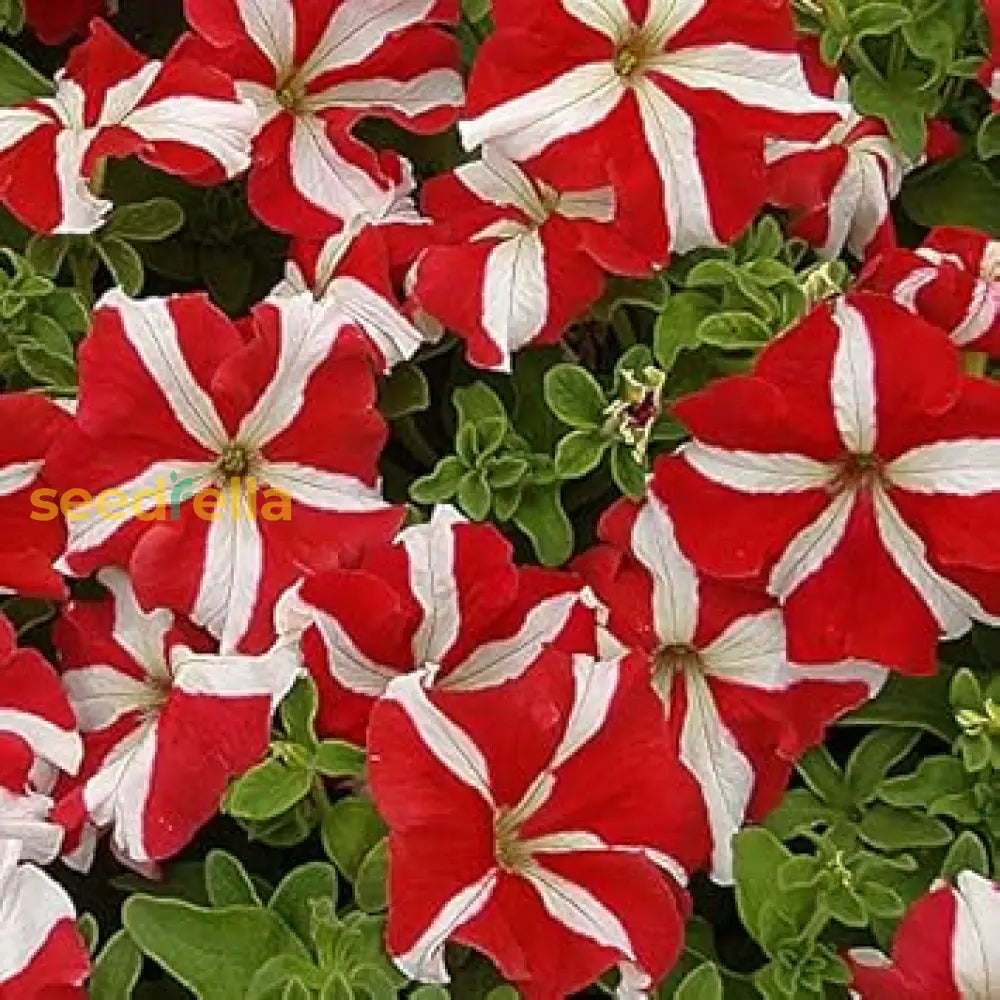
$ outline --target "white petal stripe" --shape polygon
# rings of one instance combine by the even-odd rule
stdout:
[[[454,508],[442,505],[435,508],[430,522],[405,529],[397,538],[407,554],[409,587],[424,615],[412,638],[412,651],[416,664],[440,663],[457,639],[461,626],[458,582],[456,576],[456,545],[454,527],[465,522]]]
[[[75,921],[75,908],[66,892],[52,879],[39,869],[31,865],[15,866],[19,847],[15,841],[7,841],[0,849],[5,853],[0,862],[0,887],[3,903],[0,913],[0,939],[3,943],[0,953],[0,985],[22,972],[44,945],[55,925],[61,921]]]
[[[57,570],[70,575],[68,561],[72,556],[88,552],[102,545],[136,517],[137,512],[148,513],[159,507],[169,507],[172,501],[192,496],[214,482],[214,466],[202,462],[164,461],[153,464],[129,481],[108,487],[90,502],[74,509],[68,519],[68,541],[66,554],[56,565]],[[123,512],[123,517],[117,519],[104,515],[99,509],[101,496],[112,492],[125,494],[130,502],[124,507],[108,504],[108,508]]]
[[[668,512],[655,495],[651,494],[637,517],[632,531],[631,546],[636,558],[650,574],[653,583],[652,608],[655,629],[660,643],[666,645],[692,643],[697,626],[699,602],[699,586],[698,577],[694,567],[681,551]]]
[[[483,328],[500,352],[502,358],[498,368],[509,371],[510,355],[533,340],[544,328],[549,312],[549,296],[544,245],[538,232],[531,231],[502,242],[491,252],[487,260],[483,291]]]
[[[357,325],[378,348],[390,369],[399,363],[412,357],[424,343],[424,336],[395,306],[362,281],[345,275],[333,279],[327,287],[326,295],[329,300],[335,303],[343,317],[349,322]]]
[[[399,704],[409,718],[428,751],[459,780],[478,792],[485,803],[492,807],[493,801],[487,762],[471,737],[430,702],[423,688],[423,677],[419,671],[399,676],[390,684],[384,696],[385,700]]]
[[[311,616],[324,644],[329,672],[336,681],[351,692],[364,696],[378,698],[384,693],[390,682],[398,676],[399,672],[373,660],[360,651],[340,622],[333,616],[303,604],[303,609]]]
[[[952,441],[942,441],[914,448],[889,464],[884,472],[894,486],[910,492],[930,495],[943,494],[969,497],[1000,491],[1000,439],[967,439]]]
[[[412,119],[442,108],[460,108],[464,102],[464,89],[461,76],[452,69],[436,69],[404,81],[382,78],[348,81],[334,85],[306,98],[303,103],[304,110],[319,112],[331,109],[360,109],[372,115],[376,109],[389,109]]]
[[[294,4],[283,0],[236,0],[237,10],[247,34],[253,43],[271,62],[280,78],[291,70],[294,64],[296,29]]]
[[[617,916],[595,897],[589,890],[538,864],[534,864],[523,871],[523,875],[537,892],[546,911],[552,918],[574,932],[634,960],[636,956],[628,933]]]
[[[532,608],[518,632],[512,637],[491,642],[477,647],[469,657],[453,671],[441,678],[436,685],[439,689],[469,691],[491,688],[522,676],[535,662],[549,644],[555,640],[565,627],[571,613],[578,603],[580,595],[572,592],[547,598]]]
[[[106,665],[93,665],[85,668],[70,670],[63,675],[63,685],[82,732],[88,733],[106,728],[127,713],[148,708],[151,702],[152,691],[148,685],[122,671]]]
[[[693,441],[680,449],[680,454],[695,470],[716,484],[741,492],[752,494],[776,494],[802,492],[824,488],[836,479],[840,469],[805,456],[791,453],[765,453],[729,450]]]
[[[634,27],[629,10],[624,0],[561,0],[563,9],[572,17],[593,30],[603,35],[619,46],[628,40]]]
[[[574,702],[562,739],[553,756],[549,769],[554,772],[578,752],[598,734],[605,722],[618,687],[620,675],[620,664],[615,661],[596,661],[586,656],[574,656],[573,667],[575,685]]]
[[[406,976],[418,982],[444,984],[450,980],[444,960],[444,947],[447,941],[456,930],[469,922],[483,910],[489,901],[497,881],[496,871],[491,871],[478,881],[456,893],[440,910],[418,940],[406,953],[393,956],[393,961]]]
[[[855,493],[846,490],[835,497],[817,519],[800,531],[790,542],[772,569],[767,592],[783,601],[788,599],[799,587],[819,571],[831,557],[843,539],[855,501]]]
[[[244,492],[230,490],[226,495],[228,503],[209,524],[205,539],[204,564],[197,594],[191,612],[192,619],[219,639],[222,651],[227,652],[235,649],[249,627],[256,604],[264,566],[263,543],[255,515],[251,510]]]
[[[845,301],[839,300],[834,307],[833,320],[840,334],[835,354],[831,380],[831,395],[836,423],[845,447],[853,454],[868,455],[874,451],[877,437],[876,394],[875,382],[876,360],[865,320],[860,312]]]
[[[766,691],[782,691],[792,683],[793,677],[787,662],[784,620],[780,610],[774,609],[753,615],[749,615],[736,619],[714,640],[699,652],[707,675],[724,682]]]
[[[383,45],[390,35],[422,22],[432,10],[436,0],[346,0],[336,8],[326,30],[300,72],[300,77],[308,82],[335,70],[357,65]]]
[[[1000,626],[1000,617],[988,614],[975,597],[935,571],[928,561],[924,543],[902,518],[890,499],[881,488],[873,492],[876,520],[883,543],[896,566],[923,599],[938,623],[944,638],[949,639],[959,638],[967,632],[974,621]]]
[[[957,881],[955,923],[951,942],[952,964],[956,987],[963,998],[988,1000],[1000,994],[1000,950],[996,947],[1000,937],[1000,887],[970,870],[958,874]]]
[[[637,82],[634,90],[648,151],[661,181],[662,197],[660,208],[670,233],[671,248],[680,254],[697,248],[721,246],[722,242],[715,229],[707,191],[700,171],[694,122],[684,109],[677,104],[649,77]]]
[[[494,143],[499,151],[512,160],[522,162],[538,154],[560,139],[583,132],[607,118],[624,97],[626,91],[610,60],[576,67],[535,91],[519,96],[492,109],[477,118],[461,122],[459,128],[465,149],[471,150],[487,142]]]
[[[207,654],[195,652],[185,647],[175,647],[172,658],[175,689],[191,695],[218,698],[268,697],[274,710],[291,689],[301,672],[301,657],[295,641],[278,641],[267,653],[255,656]]]
[[[126,339],[138,356],[148,374],[159,389],[181,427],[204,448],[215,453],[220,452],[230,438],[209,394],[198,384],[188,366],[179,342],[177,328],[168,307],[169,299],[151,298],[140,301],[132,299],[116,288],[105,295],[98,304],[98,310],[108,309],[118,313]]]
[[[30,486],[37,478],[43,465],[41,460],[7,464],[6,466],[0,466],[0,497],[10,496]]]
[[[29,745],[36,755],[72,775],[78,770],[83,754],[83,749],[78,735],[74,732],[69,732],[38,715],[7,707],[0,706],[0,732],[13,733]]]
[[[370,487],[349,475],[322,470],[291,462],[263,462],[260,467],[262,489],[275,489],[285,494],[295,502],[314,509],[335,513],[364,513],[384,510],[389,507],[377,487]]]
[[[682,762],[695,778],[702,791],[711,829],[713,845],[711,878],[719,884],[729,885],[733,879],[732,837],[742,826],[752,794],[755,778],[753,769],[720,716],[707,680],[695,672],[687,672],[687,710],[683,723],[680,742],[680,754]]]

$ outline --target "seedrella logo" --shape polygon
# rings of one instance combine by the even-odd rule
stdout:
[[[173,473],[155,478],[152,486],[128,490],[120,487],[106,489],[95,496],[85,489],[73,488],[61,493],[51,488],[37,489],[31,495],[31,520],[52,521],[61,515],[70,521],[81,521],[93,518],[116,521],[131,517],[143,521],[179,520],[184,506],[189,506],[197,518],[208,521],[258,519],[271,522],[292,520],[291,498],[281,490],[269,487],[261,490],[255,477],[231,477],[223,488],[212,486],[197,488],[196,480]]]

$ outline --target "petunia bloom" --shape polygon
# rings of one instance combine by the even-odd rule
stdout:
[[[977,621],[1000,624],[1000,386],[964,375],[958,352],[942,332],[884,297],[863,292],[824,305],[762,352],[751,375],[725,379],[680,402],[675,410],[695,439],[657,469],[657,491],[668,500],[682,548],[709,575],[760,580],[784,606],[791,659],[804,663],[835,663],[847,659],[868,660],[914,674],[934,672],[938,639],[960,637]]]
[[[848,663],[809,668],[789,663],[782,612],[767,596],[704,577],[679,548],[668,509],[653,490],[643,502],[622,501],[603,516],[599,532],[606,542],[577,558],[573,568],[583,576],[607,610],[606,636],[601,655],[642,652],[650,684],[661,700],[664,738],[698,785],[712,848],[711,875],[719,884],[731,884],[733,875],[731,839],[746,820],[758,820],[776,806],[785,791],[794,762],[806,749],[823,741],[826,727],[840,715],[873,697],[885,680],[885,671],[866,664]]]
[[[83,751],[75,716],[54,669],[36,649],[17,647],[14,629],[5,617],[0,616],[0,850],[5,841],[17,841],[22,858],[46,864],[58,855],[62,841],[62,830],[49,819],[52,803],[49,793],[60,771],[75,775],[81,762]]]
[[[570,322],[581,316],[603,293],[605,267],[623,274],[643,273],[642,260],[619,238],[611,225],[616,216],[614,191],[608,186],[592,189],[558,191],[543,180],[533,178],[497,152],[487,149],[482,160],[459,167],[451,174],[433,178],[423,187],[422,207],[437,224],[434,244],[417,260],[412,277],[412,295],[419,308],[466,338],[469,361],[481,367],[510,371],[512,354],[530,344],[541,345],[557,342]]]
[[[40,97],[20,106],[0,109],[0,201],[26,226],[46,234],[89,234],[101,228],[113,206],[97,193],[101,161],[135,155],[157,169],[200,183],[216,183],[237,176],[247,168],[255,118],[252,107],[237,100],[232,82],[218,71],[172,53],[161,63],[139,54],[103,21],[94,21],[89,39],[72,51],[65,68],[57,75],[53,97]]]
[[[404,529],[393,544],[367,549],[356,568],[330,571],[307,579],[282,599],[277,612],[279,632],[302,632],[303,657],[321,693],[317,731],[363,743],[371,708],[395,677],[410,671],[431,669],[435,685],[447,691],[477,691],[502,685],[534,668],[553,647],[576,653],[593,650],[593,622],[577,578],[564,573],[514,565],[511,546],[495,526],[471,524],[450,507],[438,507],[429,523]]]
[[[371,345],[355,330],[344,325],[334,309],[303,295],[268,302],[255,309],[248,339],[201,294],[135,301],[113,291],[99,304],[91,333],[81,348],[80,399],[75,425],[48,459],[51,479],[78,502],[68,515],[69,539],[62,567],[81,577],[106,564],[127,566],[144,606],[182,610],[233,650],[242,641],[257,651],[270,645],[273,601],[303,575],[353,558],[365,544],[390,540],[401,522],[403,512],[386,504],[379,491],[377,460],[387,432],[376,408]]]
[[[0,396],[0,423],[4,428],[0,449],[0,594],[17,594],[60,600],[66,593],[64,582],[53,566],[65,543],[65,529],[56,515],[44,476],[44,459],[48,451],[71,423],[71,418],[57,405],[38,393],[10,393]]]
[[[260,761],[268,748],[273,711],[295,682],[301,662],[295,645],[283,641],[261,656],[221,655],[188,623],[162,608],[148,613],[139,606],[125,573],[109,568],[98,575],[110,595],[98,602],[71,602],[57,623],[54,636],[63,669],[63,685],[79,719],[85,750],[80,776],[65,783],[53,815],[68,831],[72,847],[93,830],[110,830],[117,855],[132,865],[141,866],[174,856],[216,813],[229,781]],[[86,868],[88,860],[85,853],[76,865]]]
[[[609,178],[618,198],[624,227],[650,263],[664,263],[669,253],[728,243],[744,229],[765,201],[764,137],[815,140],[834,124],[846,109],[810,92],[798,55],[790,10],[786,1],[748,3],[743,0],[495,0],[492,8],[497,29],[479,51],[470,82],[466,119],[459,126],[467,149],[485,144],[518,163],[542,157],[557,187],[576,187],[586,171]]]
[[[1000,244],[985,234],[970,229],[941,227],[933,230],[923,244],[915,250],[894,249],[875,260],[864,277],[864,287],[891,296],[901,305],[946,331],[958,347],[1000,356]]]
[[[61,1000],[86,1000],[87,993],[83,986],[90,970],[89,956],[81,934],[77,927],[75,909],[67,893],[45,873],[30,864],[18,865],[18,846],[16,842],[0,840],[0,995],[6,1000],[33,1000],[46,997],[57,997]]]
[[[688,905],[680,888],[699,817],[682,775],[664,783],[669,757],[660,739],[662,705],[649,688],[644,664],[634,659],[604,662],[563,655],[500,688],[473,692],[426,691],[419,673],[395,680],[373,710],[369,744],[369,774],[376,805],[390,827],[388,951],[407,976],[426,982],[447,982],[443,951],[448,940],[469,945],[489,955],[526,1000],[556,1000],[583,988],[619,962],[630,986],[660,978],[679,955]]]
[[[366,225],[359,233],[349,227],[323,241],[298,240],[293,242],[291,259],[286,266],[286,278],[271,292],[272,298],[292,296],[308,292],[330,309],[340,323],[354,326],[365,334],[381,357],[383,370],[387,371],[400,362],[411,358],[425,342],[425,335],[404,312],[395,289],[392,248],[381,226]],[[407,224],[407,228],[415,228],[417,224]]]
[[[355,136],[354,128],[362,118],[386,118],[411,131],[434,134],[452,124],[464,100],[457,41],[441,27],[458,22],[457,0],[376,0],[185,0],[187,19],[207,45],[187,44],[187,50],[224,69],[236,81],[238,91],[256,105],[258,130],[249,185],[250,206],[272,228],[304,237],[324,238],[360,217],[381,218],[410,169],[398,153],[375,151]]]
[[[852,993],[853,1000],[987,1000],[1000,994],[1000,886],[971,871],[959,873],[953,885],[939,884],[912,906],[896,932],[891,959],[875,949],[852,949],[847,956],[853,974]]]
[[[906,155],[880,118],[862,116],[852,107],[849,82],[835,69],[826,66],[820,57],[818,39],[810,38],[800,42],[804,65],[815,92],[842,102],[849,110],[848,116],[817,141],[768,140],[766,147],[768,170],[768,201],[792,212],[790,233],[808,241],[822,258],[835,259],[846,249],[862,261],[897,244],[890,206],[900,193],[905,176],[924,163],[958,153],[958,139],[946,122],[929,120],[926,149],[916,161]]]

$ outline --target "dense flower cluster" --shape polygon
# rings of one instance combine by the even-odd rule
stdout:
[[[983,233],[939,228],[916,250],[897,248],[890,206],[914,168],[883,122],[854,112],[847,83],[798,40],[784,0],[493,0],[495,31],[479,49],[465,95],[453,0],[186,0],[189,32],[161,62],[141,55],[98,19],[47,95],[0,109],[0,201],[39,235],[98,235],[114,208],[101,189],[107,159],[129,157],[201,185],[245,176],[253,214],[293,240],[285,279],[242,320],[234,322],[199,293],[135,299],[114,288],[99,299],[79,355],[79,395],[69,406],[26,391],[0,397],[0,593],[59,601],[54,668],[0,617],[0,998],[82,997],[89,962],[67,894],[37,866],[57,859],[86,872],[104,836],[120,863],[151,875],[216,815],[229,783],[266,758],[274,714],[299,677],[311,676],[319,695],[316,734],[367,748],[367,789],[389,829],[388,951],[409,978],[446,983],[445,945],[456,941],[486,954],[527,999],[561,998],[615,969],[621,998],[643,998],[680,956],[693,874],[733,884],[733,835],[778,804],[795,764],[842,715],[875,697],[891,673],[933,674],[939,642],[1000,621],[1000,384],[968,370],[962,350],[1000,355],[1000,252]],[[791,230],[827,259],[848,250],[865,265],[859,289],[818,304],[745,367],[673,403],[689,439],[656,461],[644,495],[604,511],[596,543],[561,570],[518,564],[506,534],[441,503],[424,520],[385,499],[379,464],[389,431],[377,404],[380,378],[450,331],[462,339],[470,365],[505,374],[520,350],[554,344],[601,298],[609,278],[652,276],[676,254],[730,244],[767,203],[791,211]],[[994,996],[1000,987],[1000,889],[969,872],[920,901],[903,923],[893,955],[852,950],[856,997],[871,1000]],[[421,185],[403,154],[369,145],[358,124],[373,117],[422,135],[457,126],[469,160]],[[43,39],[63,41],[94,11],[70,4],[60,21],[28,12]],[[932,122],[925,159],[955,151]],[[57,498],[48,520],[35,517],[38,488]],[[95,574],[102,597],[78,588]],[[997,98],[993,65],[980,77]]]

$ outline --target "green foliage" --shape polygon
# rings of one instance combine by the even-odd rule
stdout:
[[[0,268],[0,372],[9,387],[26,389],[36,385],[58,394],[75,395],[76,374],[75,345],[88,328],[90,320],[88,309],[77,292],[59,287],[30,260],[6,249],[3,253],[4,266]]]
[[[409,496],[418,503],[429,505],[454,501],[472,521],[482,521],[491,516],[501,523],[513,523],[531,542],[538,560],[544,565],[557,566],[568,560],[573,546],[572,528],[562,505],[559,479],[552,456],[534,450],[528,440],[518,433],[504,403],[487,384],[478,382],[455,390],[452,400],[458,419],[455,436],[455,453],[440,460],[430,474],[417,479],[412,485]]]

